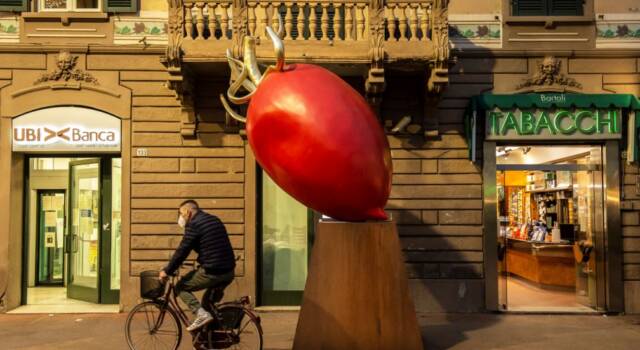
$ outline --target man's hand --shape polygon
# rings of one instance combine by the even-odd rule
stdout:
[[[161,270],[159,273],[159,279],[162,281],[166,280],[168,277],[168,276],[164,270]]]

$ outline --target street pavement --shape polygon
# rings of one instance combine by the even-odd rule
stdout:
[[[640,350],[640,316],[564,315],[475,314],[422,314],[418,316],[421,326],[426,349],[471,349],[475,350],[492,349],[559,349],[582,350],[598,349],[617,350]],[[62,349],[66,350],[79,349],[112,350],[127,349],[123,330],[126,314],[87,314],[21,315],[2,314],[0,318],[0,349]],[[291,349],[297,321],[297,312],[272,311],[260,313],[265,334],[264,341],[265,349]],[[183,339],[180,349],[191,349],[188,339]]]

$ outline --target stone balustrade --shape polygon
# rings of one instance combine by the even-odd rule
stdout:
[[[266,2],[250,1],[246,2],[246,33],[258,37],[264,37],[267,25],[278,29],[278,21],[276,13],[280,13],[284,24],[284,40],[299,41],[324,41],[329,42],[346,41],[369,41],[370,15],[371,1],[349,0],[347,1],[280,1]],[[183,25],[184,41],[195,40],[215,41],[234,40],[233,22],[234,5],[232,1],[219,0],[199,1],[184,0],[183,4],[184,8]],[[384,41],[410,42],[431,40],[432,0],[406,2],[392,1],[380,2],[382,6],[383,19],[381,24],[384,28]]]

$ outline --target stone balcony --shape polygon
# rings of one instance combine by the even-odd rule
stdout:
[[[259,62],[267,64],[275,60],[273,46],[266,34],[268,26],[282,33],[288,63],[307,62],[326,66],[340,74],[365,76],[365,95],[373,105],[378,104],[385,85],[385,67],[400,66],[404,69],[426,72],[428,91],[438,94],[448,82],[449,46],[447,18],[447,0],[324,0],[308,1],[186,0],[169,0],[168,46],[165,62],[172,77],[169,84],[185,104],[189,105],[193,76],[204,74],[228,74],[226,52],[228,48],[236,59],[242,58],[243,38],[248,35],[256,38],[256,56]],[[183,135],[188,136],[193,132],[187,124],[183,129]]]
[[[264,30],[268,25],[278,30],[278,20],[275,14],[279,11],[284,23],[284,38],[288,61],[352,63],[370,63],[371,47],[383,47],[385,52],[384,62],[393,62],[403,60],[430,61],[434,57],[436,42],[433,36],[437,31],[433,27],[438,24],[437,16],[440,12],[434,6],[435,0],[405,1],[379,1],[356,0],[338,1],[328,0],[320,1],[248,2],[218,0],[200,1],[184,0],[183,5],[183,15],[180,19],[183,33],[182,44],[185,62],[192,62],[218,60],[226,63],[225,52],[226,48],[234,48],[234,54],[238,54],[239,36],[250,35],[259,38],[258,58],[273,59],[273,51]]]

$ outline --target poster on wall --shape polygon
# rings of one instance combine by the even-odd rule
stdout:
[[[93,227],[93,220],[89,217],[81,217],[80,220],[79,230],[80,236],[84,239],[89,239],[92,233]]]
[[[55,248],[56,244],[55,238],[55,232],[46,232],[45,237],[45,247],[48,248]]]
[[[55,227],[57,223],[57,212],[55,211],[45,211],[44,224],[45,227]]]
[[[52,197],[52,208],[55,210],[63,210],[64,206],[64,196],[61,196],[60,195]]]
[[[57,219],[56,228],[56,246],[59,247],[63,247],[64,241],[63,243],[64,235],[64,218],[59,218]]]
[[[42,210],[47,211],[53,210],[52,203],[52,196],[43,196],[42,199]]]
[[[121,147],[121,123],[120,119],[110,114],[93,109],[73,106],[59,106],[32,111],[12,119],[12,149],[16,152],[72,152],[76,153],[89,152],[119,152]]]
[[[89,242],[88,258],[89,266],[89,271],[93,273],[97,272],[97,242],[95,241],[91,241],[93,242]]]

